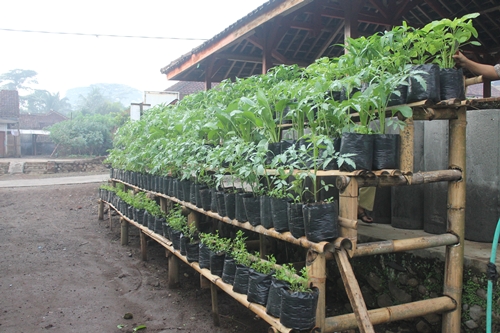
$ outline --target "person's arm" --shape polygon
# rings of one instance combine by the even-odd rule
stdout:
[[[500,79],[500,75],[498,72],[500,68],[495,68],[495,66],[484,64],[478,63],[473,61],[469,59],[460,52],[457,52],[453,57],[457,65],[467,69],[476,75],[482,75],[486,79],[492,80],[496,80]]]

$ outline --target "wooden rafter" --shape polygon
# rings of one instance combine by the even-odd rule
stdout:
[[[278,16],[295,11],[314,0],[289,0],[280,4],[266,12],[256,17],[243,26],[236,29],[208,47],[190,55],[190,59],[183,62],[174,68],[169,69],[166,74],[168,79],[172,79],[189,68],[196,65],[199,62],[218,51],[224,48],[254,32],[255,29],[260,26]]]

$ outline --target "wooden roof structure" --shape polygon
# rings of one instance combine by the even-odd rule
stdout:
[[[270,0],[265,3],[206,42],[164,67],[160,70],[170,80],[205,82],[207,89],[214,82],[265,73],[269,68],[279,64],[297,64],[305,67],[321,57],[335,57],[343,54],[343,48],[335,45],[344,43],[344,36],[358,37],[386,30],[405,21],[411,26],[420,27],[434,20],[459,17],[469,13],[479,12],[480,16],[474,20],[474,26],[478,30],[481,47],[474,47],[464,50],[467,56],[479,62],[495,64],[500,54],[500,0]]]

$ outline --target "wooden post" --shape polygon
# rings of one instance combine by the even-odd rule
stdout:
[[[168,284],[169,288],[174,288],[178,285],[179,281],[179,262],[177,257],[169,251],[167,252],[168,262]]]
[[[322,333],[325,327],[326,309],[326,262],[325,253],[317,253],[309,249],[307,256],[306,266],[308,270],[309,280],[309,284],[317,288],[318,288],[319,293],[316,314],[316,326],[320,328]]]
[[[147,261],[147,238],[144,232],[141,229],[140,234],[140,242],[141,254],[141,258],[143,261]]]
[[[220,326],[220,322],[218,310],[218,304],[217,287],[214,283],[210,283],[211,292],[212,308],[212,313],[214,324],[216,327]]]
[[[400,134],[401,138],[400,153],[400,170],[404,172],[413,172],[414,148],[414,123],[412,117],[405,120],[406,125],[403,130]]]
[[[457,302],[457,308],[453,311],[443,314],[442,325],[442,332],[447,333],[459,333],[461,325],[461,301],[463,282],[464,244],[465,224],[466,178],[466,107],[460,107],[457,111],[457,119],[449,121],[449,168],[458,169],[462,170],[462,180],[458,181],[449,182],[448,189],[448,194],[447,227],[449,231],[459,237],[459,241],[458,245],[451,245],[446,247],[445,260],[445,270],[443,294],[448,296]]]
[[[121,228],[121,245],[124,246],[128,244],[129,227],[129,223],[124,218],[120,218]]]
[[[340,192],[339,197],[339,216],[345,219],[357,221],[358,197],[358,183],[356,177],[351,177],[347,180],[348,183],[343,191]],[[347,228],[341,225],[340,226],[340,237],[349,239],[352,244],[352,248],[351,248],[349,253],[352,254],[356,247],[357,241],[357,228]]]
[[[103,220],[104,212],[104,201],[100,199],[98,201],[98,218],[99,220]]]

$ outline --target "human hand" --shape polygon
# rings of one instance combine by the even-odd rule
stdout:
[[[454,60],[456,65],[460,67],[467,67],[468,58],[465,56],[459,51],[458,51],[452,56]]]

